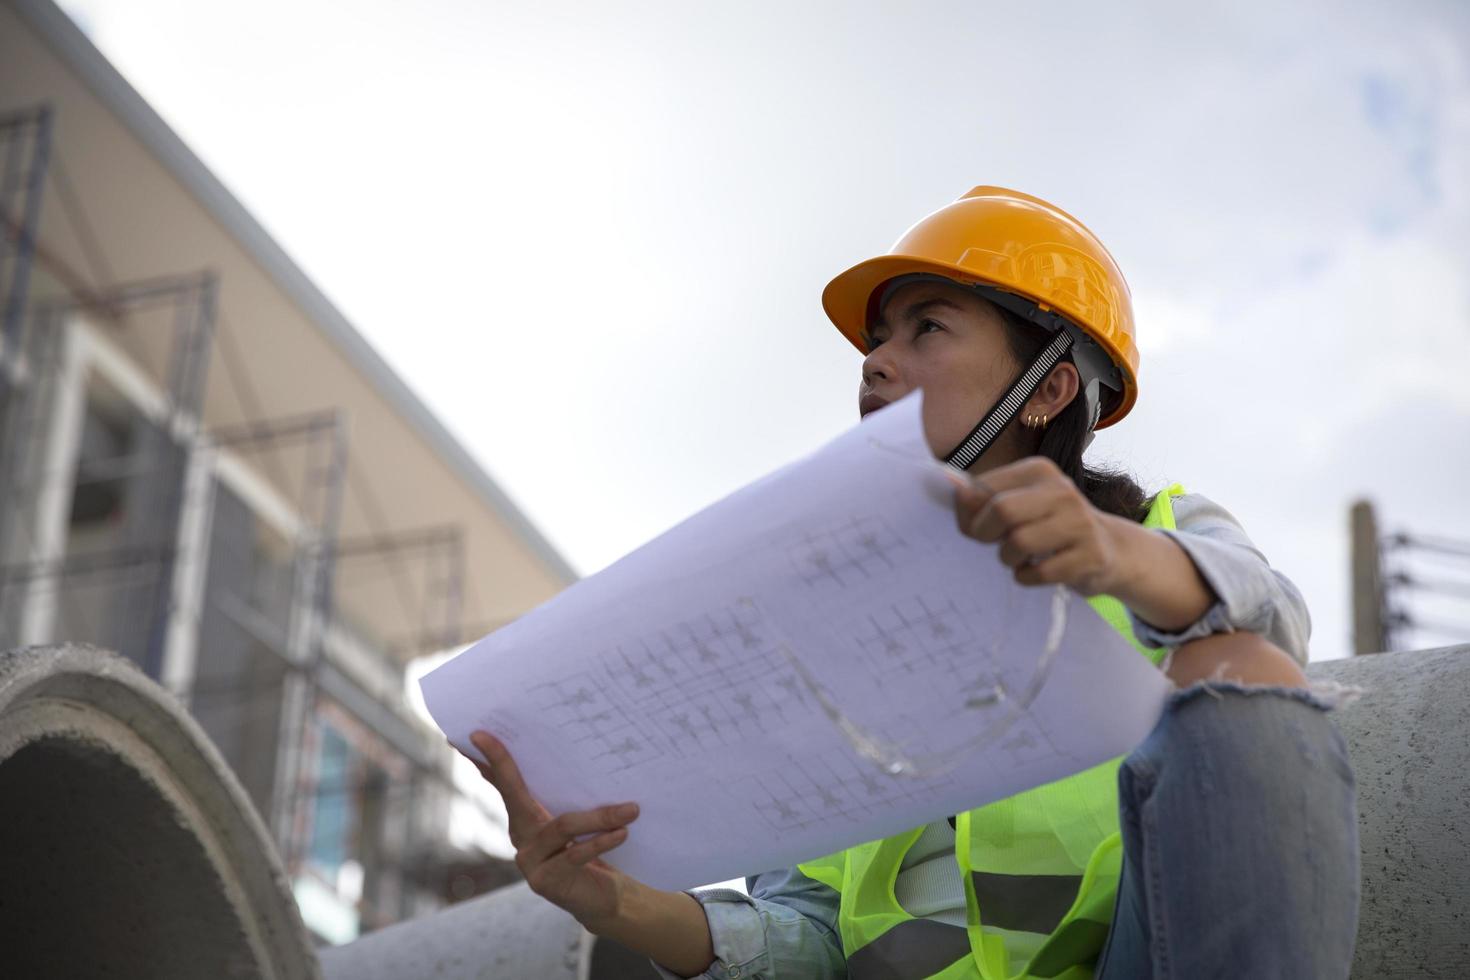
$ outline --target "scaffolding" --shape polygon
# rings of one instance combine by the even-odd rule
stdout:
[[[6,443],[0,451],[0,489],[5,501],[0,517],[0,595],[0,639],[16,643],[35,642],[51,632],[61,604],[73,590],[105,590],[112,594],[104,604],[89,603],[88,640],[105,641],[156,679],[160,677],[173,595],[177,536],[186,469],[197,440],[218,287],[212,273],[126,284],[79,298],[39,304],[18,330],[19,367],[6,409]],[[169,329],[162,398],[150,411],[135,414],[120,439],[126,450],[114,456],[79,460],[75,474],[63,473],[73,449],[85,435],[72,317],[84,313],[119,326],[156,327],[160,312]],[[68,554],[66,521],[91,489],[108,484],[128,499],[124,519],[106,548]]]
[[[303,519],[293,535],[283,576],[251,575],[248,595],[230,587],[230,576],[217,583],[219,563],[192,578],[201,585],[202,599],[193,608],[195,623],[187,632],[197,636],[220,636],[220,628],[208,629],[209,613],[219,613],[255,636],[280,662],[279,684],[265,687],[265,697],[278,692],[276,736],[265,744],[275,744],[273,773],[268,800],[270,822],[290,866],[297,834],[297,793],[304,741],[300,734],[311,718],[330,616],[335,547],[342,506],[347,447],[345,425],[339,413],[333,410],[285,419],[252,422],[234,428],[209,432],[204,439],[207,455],[228,451],[239,457],[259,456],[277,487],[292,484],[279,459],[289,447],[299,447],[302,478],[294,509]],[[179,656],[171,687],[192,693],[199,685],[196,657]],[[212,513],[218,493],[226,492],[207,476],[196,506],[201,512]],[[196,715],[204,719],[221,712],[217,686],[213,703],[196,705]],[[226,546],[229,538],[221,533],[203,549]],[[247,699],[262,696],[254,683],[246,681]],[[200,541],[201,532],[187,536]]]
[[[465,573],[465,550],[462,528],[452,525],[441,525],[407,532],[350,539],[340,542],[336,551],[337,560],[345,566],[380,562],[395,581],[395,595],[417,621],[415,630],[399,638],[386,638],[387,649],[396,654],[409,650],[450,650],[464,643],[462,610]],[[422,565],[425,579],[422,588],[416,589],[402,572],[405,558]]]
[[[12,354],[17,348],[28,297],[30,273],[35,254],[44,184],[50,152],[53,112],[49,106],[43,105],[0,116],[0,191],[0,311],[0,369],[0,402],[3,407],[11,381]]]
[[[0,115],[0,644],[6,639],[4,626],[9,608],[17,604],[6,573],[14,547],[8,540],[17,524],[8,517],[15,468],[23,464],[32,445],[26,440],[34,424],[33,405],[22,400],[21,394],[28,381],[34,388],[35,356],[47,353],[39,350],[29,360],[22,352],[22,329],[28,305],[31,270],[35,255],[52,129],[52,109],[45,105]]]
[[[0,648],[63,640],[88,640],[117,651],[182,698],[220,746],[265,817],[293,875],[305,860],[317,774],[310,757],[314,720],[343,707],[401,751],[410,764],[373,798],[410,797],[429,785],[455,795],[442,746],[404,750],[416,737],[399,704],[376,704],[330,663],[329,649],[353,631],[336,606],[340,573],[389,575],[408,633],[367,643],[387,663],[461,644],[466,572],[464,533],[457,525],[392,531],[369,486],[352,486],[346,420],[336,408],[274,418],[260,398],[219,304],[223,285],[212,271],[117,283],[102,244],[52,142],[54,112],[45,106],[0,116],[0,521]],[[49,185],[81,251],[86,271],[70,268],[41,244],[41,204]],[[243,422],[219,427],[205,421],[213,360]],[[100,344],[126,364],[130,387],[89,367]],[[344,539],[340,531],[349,494],[371,532]],[[396,823],[404,862],[416,854],[412,818]],[[30,287],[37,268],[63,295],[38,301]],[[404,881],[422,875],[403,865]]]

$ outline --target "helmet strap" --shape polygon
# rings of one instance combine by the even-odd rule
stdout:
[[[977,460],[1006,426],[1013,420],[1027,400],[1032,396],[1052,369],[1066,356],[1074,341],[1069,330],[1059,330],[1053,340],[1043,349],[1003,396],[977,424],[959,445],[944,458],[944,463],[959,471],[964,471]]]

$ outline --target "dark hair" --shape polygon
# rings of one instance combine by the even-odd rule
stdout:
[[[1048,457],[1075,482],[1089,501],[1100,510],[1141,523],[1149,511],[1153,496],[1139,486],[1131,475],[1122,471],[1092,468],[1082,461],[1088,419],[1081,391],[1046,428],[1037,451],[1038,455]],[[1022,365],[1030,364],[1051,338],[1047,333],[1017,314],[999,307],[994,307],[1004,321],[1008,346],[1013,356]]]

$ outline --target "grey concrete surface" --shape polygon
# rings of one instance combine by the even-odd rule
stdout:
[[[1470,978],[1470,644],[1436,650],[1373,655],[1311,664],[1309,677],[1363,687],[1363,697],[1337,712],[1337,720],[1349,747],[1358,786],[1363,887],[1353,978],[1454,978]]]
[[[174,699],[124,659],[90,647],[61,646],[0,653],[0,937],[0,976],[20,978],[111,978],[125,980],[198,980],[202,978],[258,978],[288,980],[320,977],[317,961],[265,829],[218,753]]]
[[[374,980],[428,978],[439,980],[584,980],[589,976],[585,964],[590,961],[592,937],[568,914],[532,893],[525,884],[505,887],[426,916],[373,932],[349,944],[320,950],[323,973],[327,980]]]

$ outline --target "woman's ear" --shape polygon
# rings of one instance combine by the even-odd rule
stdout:
[[[1039,419],[1044,416],[1050,421],[1056,419],[1061,413],[1080,394],[1080,377],[1075,366],[1069,362],[1063,362],[1054,367],[1037,390],[1022,408],[1021,417],[1035,416]]]

